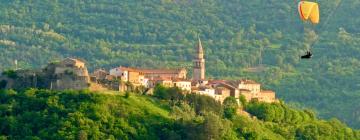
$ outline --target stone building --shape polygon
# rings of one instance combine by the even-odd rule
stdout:
[[[0,78],[0,89],[14,89],[21,90],[32,87],[35,88],[44,88],[44,85],[41,83],[46,83],[41,81],[44,81],[38,78],[39,76],[40,71],[36,70],[19,70],[21,69],[14,71],[12,70],[1,73]]]
[[[77,90],[84,89],[89,87],[90,79],[90,77],[87,69],[84,62],[78,59],[71,58],[67,58],[62,61],[58,63],[53,63],[48,65],[43,71],[50,79],[49,80],[50,82],[49,89],[61,90],[68,89],[73,89]]]
[[[187,74],[187,70],[183,68],[179,69],[145,69],[137,68],[121,67],[123,66],[115,68],[114,68],[110,70],[110,75],[112,75],[120,77],[124,81],[128,81],[128,78],[131,78],[131,76],[129,76],[129,72],[135,72],[139,74],[137,75],[141,75],[145,77],[142,79],[150,79],[148,80],[155,79],[186,79]]]
[[[95,78],[95,79],[91,81],[93,82],[97,82],[98,80],[102,80],[106,79],[106,77],[110,74],[104,69],[98,69],[96,70],[91,74],[91,78]]]
[[[173,81],[172,79],[173,85],[173,87],[177,87],[183,90],[184,91],[191,92],[191,81],[183,79],[174,79]]]
[[[150,88],[154,88],[157,84],[159,84],[165,87],[173,87],[173,81],[170,79],[156,78],[154,79],[149,80],[149,86]]]
[[[230,90],[228,88],[222,87],[217,87],[215,90],[215,100],[220,101],[218,102],[223,103],[226,98],[231,96],[230,94]]]
[[[213,80],[209,81],[207,85],[208,85],[215,89],[215,95],[217,95],[215,99],[218,101],[223,102],[226,98],[230,96],[235,98],[239,101],[240,96],[244,96],[247,101],[257,100],[258,101],[271,103],[272,102],[276,102],[275,92],[268,90],[261,90],[261,84],[254,82],[256,81],[248,80],[239,80],[235,81],[219,80]]]
[[[146,86],[148,80],[146,80],[144,74],[138,70],[134,68],[123,67],[119,67],[110,70],[110,75],[113,76],[120,78],[118,79],[124,82],[129,82],[134,86]]]
[[[186,79],[187,77],[187,70],[183,68],[178,68],[180,69],[137,69],[144,74],[145,78],[151,79],[156,78],[173,79]]]
[[[253,99],[264,102],[268,102],[269,103],[273,102],[277,102],[276,96],[274,91],[268,90],[262,90],[261,92],[254,96],[253,95]]]
[[[166,87],[177,87],[182,90],[186,92],[191,92],[191,81],[183,79],[171,79],[155,78],[157,79],[153,79],[149,80],[149,83],[148,88],[153,88],[158,84],[162,85]]]
[[[259,93],[261,90],[261,84],[258,83],[252,80],[244,79],[246,80],[244,80],[228,81],[228,83],[238,88],[239,89],[246,89],[251,91],[251,93]]]
[[[196,81],[200,81],[205,80],[205,64],[204,53],[202,45],[200,38],[198,39],[198,43],[196,47],[196,53],[193,60],[193,80]]]
[[[73,89],[84,89],[89,87],[90,78],[86,67],[84,62],[80,60],[71,58],[67,58],[60,62],[49,63],[45,68],[37,70],[18,70],[11,72],[14,74],[10,74],[0,76],[0,81],[4,81],[1,83],[6,83],[5,89],[15,89],[19,90],[29,88],[38,88],[58,90]]]

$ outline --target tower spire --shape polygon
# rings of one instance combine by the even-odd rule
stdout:
[[[197,49],[197,53],[203,53],[203,49],[201,40],[198,34],[198,40]]]
[[[203,59],[204,57],[204,53],[201,40],[199,36],[198,37],[198,42],[196,46],[196,50],[195,59]]]
[[[198,44],[197,42],[195,53],[196,53],[193,62],[193,80],[197,81],[206,79],[205,78],[205,64],[204,53],[201,40],[198,34]]]

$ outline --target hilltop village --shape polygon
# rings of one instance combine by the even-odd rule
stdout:
[[[196,46],[195,45],[196,53],[193,59],[193,73],[191,78],[187,77],[187,71],[185,68],[171,69],[150,69],[127,67],[121,66],[113,68],[108,71],[104,69],[98,69],[90,74],[89,73],[85,65],[84,61],[72,58],[67,58],[60,62],[54,62],[49,64],[45,68],[38,70],[20,70],[3,72],[0,78],[0,89],[23,89],[31,87],[58,90],[73,89],[77,90],[90,88],[92,90],[107,89],[119,91],[123,92],[137,90],[151,95],[156,85],[161,85],[167,87],[177,87],[182,90],[184,94],[195,93],[209,96],[222,103],[227,97],[232,96],[239,100],[240,96],[243,95],[247,101],[254,100],[271,103],[277,101],[274,91],[266,90],[262,90],[260,84],[252,80],[245,79],[237,80],[208,80],[205,76],[206,71],[205,66],[205,60],[203,47],[200,38]]]

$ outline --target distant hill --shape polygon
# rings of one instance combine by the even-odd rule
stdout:
[[[292,1],[256,0],[249,1],[239,0],[149,0],[145,1],[135,0],[114,1],[110,0],[75,1],[67,0],[58,1],[48,0],[34,0],[30,1],[12,0],[2,0],[0,7],[0,70],[15,68],[14,61],[18,60],[19,68],[25,68],[43,66],[49,61],[70,56],[83,58],[88,61],[88,66],[92,69],[101,67],[108,68],[119,65],[147,67],[164,67],[191,66],[191,59],[198,33],[203,40],[206,53],[208,77],[233,79],[241,77],[248,77],[262,82],[268,88],[275,89],[280,98],[299,108],[306,107],[314,108],[318,112],[320,117],[328,119],[333,117],[337,117],[354,128],[360,128],[359,111],[360,93],[359,78],[360,55],[359,12],[360,4],[358,0],[344,0],[335,12],[331,14],[340,0],[333,1],[319,0],[321,11],[321,23],[315,27],[300,21],[297,14],[296,4]],[[314,53],[314,58],[310,60],[300,60],[299,58],[317,35],[319,40],[312,49]],[[248,71],[255,68],[257,71]]]
[[[176,140],[185,139],[194,139],[198,140],[213,139],[271,139],[275,140],[284,139],[346,139],[348,140],[360,138],[360,132],[352,130],[334,118],[330,121],[318,120],[311,111],[304,110],[304,111],[292,109],[281,103],[274,104],[256,103],[257,102],[243,104],[248,112],[255,117],[242,116],[232,113],[236,108],[231,100],[226,101],[223,106],[217,103],[210,97],[202,96],[188,95],[184,98],[162,99],[133,93],[121,94],[114,92],[106,91],[97,93],[86,91],[52,91],[31,89],[23,92],[7,91],[0,91],[0,139],[78,139],[82,140],[89,139],[172,139]],[[168,93],[171,97],[175,93]],[[184,103],[185,100],[190,104]]]

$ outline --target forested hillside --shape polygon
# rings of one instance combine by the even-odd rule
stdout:
[[[272,140],[291,139],[335,139],[354,140],[360,138],[360,132],[351,129],[336,119],[328,121],[318,120],[312,111],[292,109],[281,103],[270,104],[254,102],[249,103],[243,102],[239,107],[235,98],[227,98],[222,106],[210,97],[190,94],[184,96],[175,89],[166,89],[158,87],[155,93],[155,97],[133,93],[121,94],[115,92],[97,93],[86,91],[65,91],[61,92],[31,89],[23,92],[7,91],[0,91],[0,139],[31,139],[35,140],[42,139],[76,139],[80,140],[93,139],[108,139],[112,140],[119,139],[150,139],[179,140],[183,139],[190,140],[227,139],[231,140],[240,139],[268,139]],[[236,114],[237,108],[244,108],[255,117]],[[160,92],[167,92],[166,96],[161,96]]]
[[[74,56],[87,60],[90,69],[102,67],[107,68],[120,65],[147,67],[175,67],[182,66],[190,68],[193,49],[199,33],[203,41],[206,53],[207,77],[233,79],[234,78],[247,77],[259,80],[268,88],[275,89],[279,97],[295,106],[312,108],[317,111],[320,117],[327,118],[336,117],[355,128],[360,128],[360,93],[359,77],[360,55],[360,29],[356,27],[360,22],[359,16],[360,0],[343,0],[335,13],[331,14],[341,0],[328,1],[324,0],[319,0],[321,11],[321,23],[315,26],[301,22],[298,18],[296,4],[291,0],[253,0],[249,1],[239,0],[145,0],[123,0],[119,1],[107,0],[63,0],[59,1],[49,0],[34,0],[30,1],[14,0],[2,0],[0,7],[0,70],[14,68],[14,60],[18,60],[19,67],[24,68],[42,66],[49,61],[69,56]],[[299,57],[317,37],[319,41],[313,46],[314,58],[310,60],[300,60]]]

